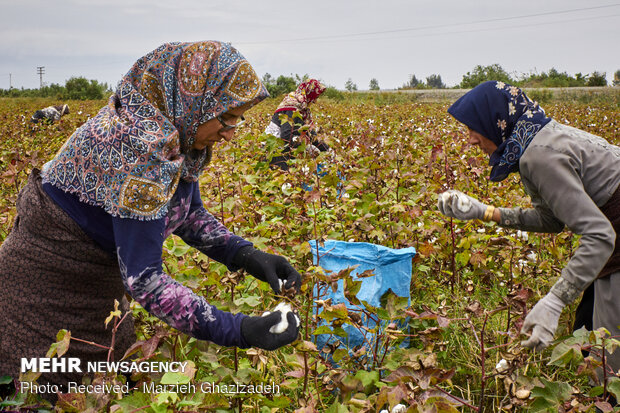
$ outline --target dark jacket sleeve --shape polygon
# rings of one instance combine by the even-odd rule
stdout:
[[[164,238],[164,219],[148,221],[118,218],[113,217],[113,229],[122,280],[128,293],[150,313],[182,332],[202,340],[208,340],[223,346],[231,346],[248,347],[240,332],[241,322],[246,316],[240,313],[234,314],[219,310],[189,288],[181,284],[163,271],[161,258]]]
[[[217,219],[205,209],[200,196],[199,186],[196,182],[193,187],[190,208],[187,218],[184,221],[173,233],[179,236],[189,245],[199,250],[211,258],[225,265],[232,271],[239,269],[232,262],[233,258],[238,250],[244,246],[251,246],[252,243],[240,237],[233,234]]]

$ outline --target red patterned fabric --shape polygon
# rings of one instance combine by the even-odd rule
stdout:
[[[312,118],[311,113],[308,107],[310,104],[317,100],[320,95],[325,91],[326,87],[317,80],[315,79],[310,79],[299,84],[295,92],[292,92],[287,95],[276,109],[275,113],[292,110],[300,113],[306,125],[312,125]]]

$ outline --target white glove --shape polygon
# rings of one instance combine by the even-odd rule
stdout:
[[[532,309],[525,319],[521,332],[523,334],[527,334],[531,329],[531,335],[529,339],[521,342],[521,345],[532,349],[541,350],[547,347],[553,339],[555,331],[557,328],[560,315],[565,305],[563,301],[553,293],[549,293],[540,300]]]
[[[447,216],[463,220],[482,219],[487,208],[487,206],[479,201],[457,190],[449,190],[439,195],[438,204],[438,208],[441,213]]]

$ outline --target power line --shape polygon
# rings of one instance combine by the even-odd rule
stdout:
[[[40,78],[40,88],[43,88],[43,75],[45,72],[45,67],[43,66],[39,67],[37,67],[37,73],[39,74]]]
[[[520,19],[534,17],[572,13],[582,11],[607,8],[620,6],[620,2],[612,5],[597,6],[581,8],[540,13],[507,17],[489,19],[485,19],[464,23],[456,23],[406,28],[381,31],[363,32],[337,35],[319,36],[302,38],[288,39],[278,39],[269,41],[235,42],[235,44],[266,44],[305,41],[322,40],[328,40],[348,38],[352,37],[374,35],[396,33],[411,31],[416,31],[441,28],[493,22]]]
[[[461,30],[435,33],[426,33],[411,35],[407,35],[387,37],[380,38],[381,41],[408,38],[434,37],[436,36],[456,34],[471,33],[489,31],[497,30],[498,28],[478,28],[476,29]],[[504,30],[512,29],[516,28],[519,29],[527,27],[571,22],[616,17],[620,16],[620,14],[614,14],[612,15],[596,16],[561,20],[535,23],[523,24],[500,27],[499,29]],[[361,40],[367,41],[374,40],[379,40],[377,39],[365,39],[342,39],[338,41],[347,42],[355,42]],[[322,39],[321,42],[330,42],[326,39]]]

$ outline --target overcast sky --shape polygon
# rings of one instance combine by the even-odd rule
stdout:
[[[579,73],[605,72],[610,83],[615,71],[620,69],[620,0],[523,0],[518,2],[499,0],[323,0],[278,2],[266,0],[173,0],[0,0],[0,88],[17,87],[35,88],[39,86],[38,66],[45,66],[44,82],[63,84],[71,76],[82,76],[115,85],[137,59],[162,43],[172,41],[218,40],[230,42],[240,50],[260,75],[307,74],[341,90],[349,77],[362,89],[367,89],[371,78],[376,78],[382,89],[397,88],[407,81],[411,73],[421,80],[432,74],[439,74],[448,86],[458,85],[463,75],[478,65],[500,64],[506,71],[515,74],[546,71],[553,67],[572,75]]]

